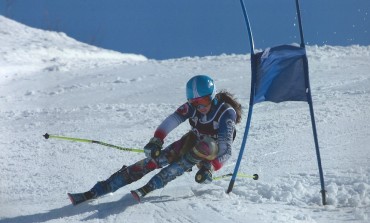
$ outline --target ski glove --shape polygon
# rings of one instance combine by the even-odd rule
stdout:
[[[196,174],[195,177],[195,181],[198,183],[203,184],[201,183],[207,184],[212,182],[212,168],[207,168],[204,164]]]
[[[160,155],[163,144],[162,140],[156,137],[154,137],[150,139],[149,143],[145,145],[144,150],[144,152],[147,158],[156,158]]]

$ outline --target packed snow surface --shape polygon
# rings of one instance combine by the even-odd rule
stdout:
[[[28,27],[0,16],[0,222],[20,223],[41,222],[172,222],[177,223],[200,222],[321,222],[325,223],[352,222],[370,222],[370,68],[370,46],[309,46],[307,50],[314,107],[326,187],[328,206],[321,205],[321,190],[308,104],[304,102],[260,103],[254,106],[251,128],[240,169],[242,173],[251,175],[256,173],[261,177],[257,181],[247,178],[238,178],[230,195],[225,192],[229,183],[229,178],[218,180],[208,185],[199,185],[194,180],[194,172],[187,173],[171,182],[163,189],[152,192],[138,204],[128,192],[145,184],[154,173],[105,197],[77,206],[71,206],[66,192],[81,192],[89,189],[98,181],[106,179],[123,165],[128,165],[144,157],[143,153],[126,152],[94,144],[42,138],[45,133],[71,137],[91,139],[130,148],[142,148],[152,136],[157,126],[180,105],[185,102],[185,82],[195,74],[208,74],[214,78],[218,89],[227,89],[234,93],[244,107],[243,122],[236,127],[238,133],[233,145],[233,154],[227,165],[213,175],[219,176],[233,171],[242,140],[248,108],[250,85],[250,55],[225,55],[197,58],[184,58],[160,61],[150,60],[140,55],[127,54],[101,49],[78,42],[61,33],[40,30]],[[181,137],[189,128],[188,123],[184,123],[166,137],[165,146]]]

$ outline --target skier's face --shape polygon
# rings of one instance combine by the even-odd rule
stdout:
[[[212,102],[211,98],[208,94],[208,96],[201,97],[189,100],[189,103],[194,107],[200,112],[203,114],[207,114],[210,110],[211,106],[211,102]]]
[[[197,109],[200,113],[205,114],[206,114],[210,111],[211,107],[211,104],[208,105],[201,108],[196,107],[198,108]]]

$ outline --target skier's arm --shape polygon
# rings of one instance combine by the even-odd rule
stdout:
[[[230,158],[232,149],[233,137],[233,136],[235,129],[236,111],[232,108],[228,108],[230,109],[225,110],[223,114],[221,115],[219,123],[218,136],[218,146],[219,150],[217,158],[211,161],[211,163],[214,168],[214,170],[219,170],[228,159]]]
[[[163,143],[166,136],[174,129],[182,123],[193,115],[195,111],[188,103],[186,103],[181,106],[173,113],[170,115],[159,125],[154,134],[154,137],[161,139]]]

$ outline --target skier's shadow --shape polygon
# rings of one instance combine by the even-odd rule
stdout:
[[[84,213],[92,212],[93,214],[81,220],[85,221],[93,219],[103,219],[111,215],[117,214],[123,212],[126,208],[131,206],[137,204],[137,201],[133,199],[131,195],[127,194],[120,199],[116,201],[94,204],[92,202],[88,203],[81,204],[76,206],[68,205],[63,207],[50,210],[44,213],[39,213],[28,215],[20,216],[9,218],[1,219],[0,223],[4,222],[11,223],[25,223],[44,222],[49,221],[54,219],[58,219],[78,215]]]

